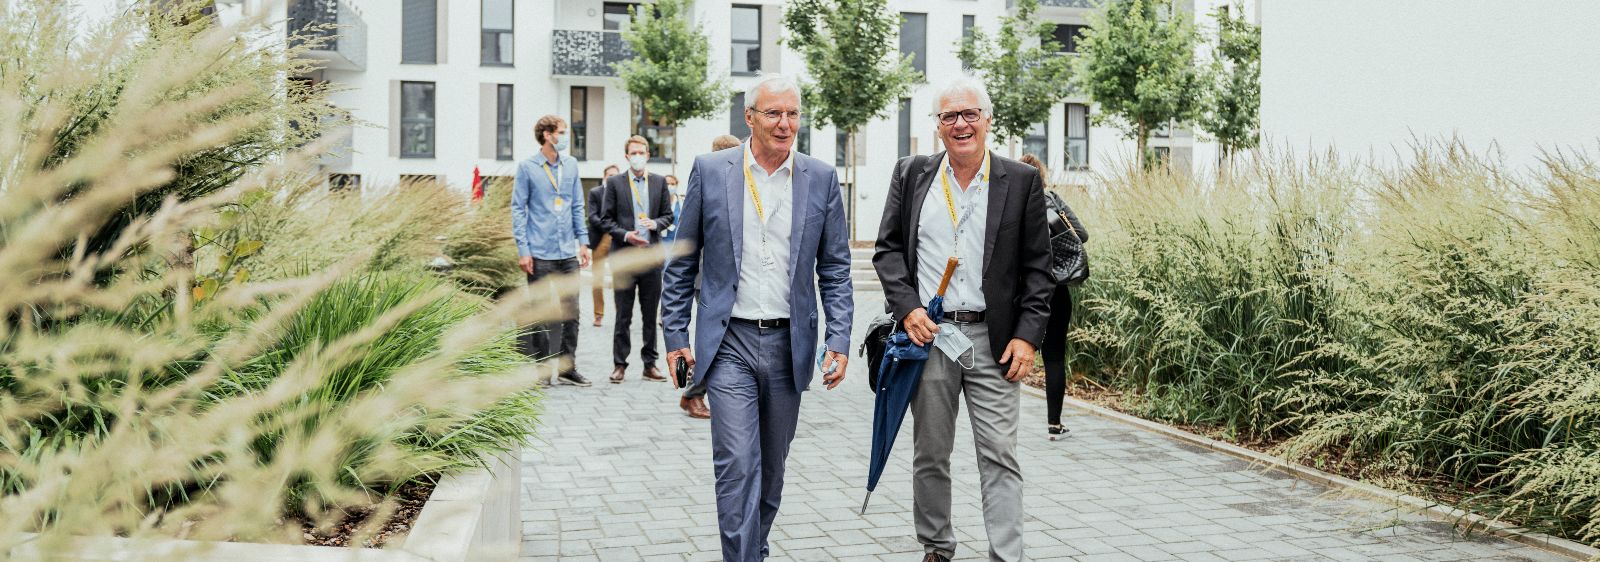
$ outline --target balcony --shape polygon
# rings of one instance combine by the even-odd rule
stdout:
[[[554,30],[552,40],[552,76],[614,77],[618,75],[610,64],[634,58],[634,53],[618,32],[565,30]]]
[[[367,27],[359,12],[345,0],[290,0],[287,7],[288,19],[287,31],[292,46],[297,46],[305,37],[326,38],[325,43],[307,53],[308,58],[322,62],[325,70],[360,71],[365,69],[366,55]]]

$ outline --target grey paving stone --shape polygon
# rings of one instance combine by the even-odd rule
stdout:
[[[1024,395],[1019,450],[1025,482],[1025,541],[1034,560],[1562,560],[1545,552],[1493,537],[1459,538],[1448,525],[1394,512],[1372,502],[1331,494],[1324,488],[1277,473],[1264,473],[1242,461],[1101,418],[1066,412],[1071,436],[1053,443],[1043,436],[1044,401]],[[668,384],[642,382],[634,364],[624,384],[608,385],[612,315],[601,329],[581,322],[579,371],[599,383],[587,389],[560,385],[545,392],[539,437],[524,451],[522,560],[720,560],[708,422],[684,417]],[[923,551],[911,526],[911,420],[904,426],[867,514],[861,515],[873,396],[865,387],[865,361],[853,356],[844,387],[829,392],[816,385],[804,395],[800,425],[790,451],[784,500],[771,537],[772,561],[913,560]],[[970,425],[960,421],[951,464],[958,561],[988,558]],[[881,293],[857,295],[856,341],[873,311],[882,309]],[[579,318],[592,318],[586,294]]]

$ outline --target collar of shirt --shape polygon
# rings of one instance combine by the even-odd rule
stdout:
[[[630,179],[636,183],[645,181],[648,177],[647,172],[642,172],[638,174],[629,174]]]
[[[960,189],[963,193],[970,192],[972,187],[981,186],[987,186],[990,168],[990,154],[986,151],[978,172],[964,189]],[[948,153],[945,154],[942,168],[949,177],[951,182],[956,184],[958,188],[961,188],[956,173]]]
[[[754,155],[750,144],[747,142],[744,147],[745,157],[749,164],[751,172],[765,178],[769,179],[774,176],[779,172],[786,171],[792,176],[793,170],[794,154],[792,150],[788,153],[785,161],[775,170],[769,173],[760,165]]]
[[[559,152],[555,160],[550,160],[546,157],[542,150],[536,150],[531,158],[533,162],[536,166],[548,163],[553,168],[560,167],[562,156]]]

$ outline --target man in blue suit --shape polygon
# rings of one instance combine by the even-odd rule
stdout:
[[[753,134],[746,144],[695,158],[676,238],[690,252],[668,264],[664,278],[663,313],[668,367],[673,370],[680,358],[692,366],[695,378],[705,378],[714,415],[711,422],[718,517],[724,561],[754,561],[766,558],[769,532],[780,504],[786,458],[796,430],[801,394],[812,382],[818,327],[818,294],[826,317],[823,380],[829,390],[842,383],[847,364],[853,306],[847,228],[837,173],[826,163],[791,150],[799,128],[800,91],[792,79],[769,75],[748,91],[744,116]],[[692,312],[699,315],[692,348],[688,331]],[[698,350],[707,361],[697,363],[692,350]]]

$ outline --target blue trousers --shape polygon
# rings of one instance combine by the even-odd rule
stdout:
[[[795,434],[801,396],[795,387],[791,365],[792,355],[788,329],[761,329],[750,324],[732,321],[719,348],[714,354],[706,375],[710,405],[714,412],[711,422],[716,497],[723,558],[727,562],[760,561],[768,555],[768,535],[779,508],[789,447]]]

